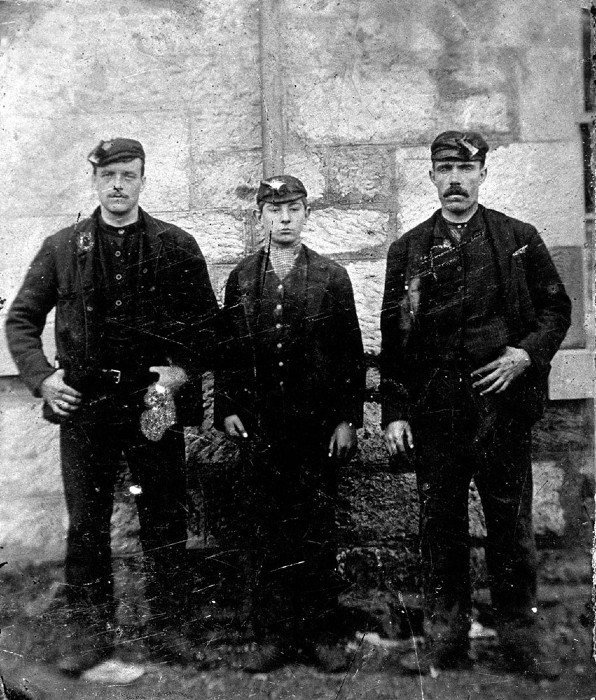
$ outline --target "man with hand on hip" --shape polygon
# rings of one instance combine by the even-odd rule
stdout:
[[[471,620],[470,546],[468,524],[468,492],[472,477],[481,497],[487,529],[486,559],[496,624],[506,667],[546,679],[558,676],[561,664],[547,654],[536,618],[536,583],[537,558],[532,523],[531,426],[542,414],[551,359],[562,342],[570,322],[570,303],[547,249],[533,226],[478,204],[478,194],[487,176],[485,161],[488,145],[480,133],[451,131],[439,134],[432,144],[430,178],[437,189],[441,207],[432,217],[405,234],[389,248],[382,314],[381,385],[384,433],[390,454],[410,459],[415,466],[420,502],[420,537],[428,650],[424,657],[402,659],[405,671],[468,667],[470,663],[468,634]]]

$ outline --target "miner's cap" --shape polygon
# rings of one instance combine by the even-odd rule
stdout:
[[[143,147],[139,141],[132,139],[118,137],[112,139],[100,141],[98,145],[90,152],[87,159],[95,166],[101,167],[114,162],[123,161],[136,158],[140,158],[144,163],[145,159],[145,153]]]
[[[257,204],[264,203],[272,203],[277,204],[294,201],[303,198],[307,197],[307,192],[303,183],[296,177],[289,175],[279,175],[261,181],[257,193]]]
[[[449,160],[472,161],[484,161],[489,148],[488,144],[484,138],[480,133],[471,131],[446,131],[438,135],[431,145],[431,157],[432,161]]]

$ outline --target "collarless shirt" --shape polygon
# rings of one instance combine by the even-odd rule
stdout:
[[[104,365],[119,368],[136,364],[143,353],[143,340],[137,317],[139,278],[141,273],[143,221],[140,219],[126,226],[116,227],[107,224],[99,215],[98,219],[99,263],[99,287],[101,291],[104,323],[102,332],[103,360]]]

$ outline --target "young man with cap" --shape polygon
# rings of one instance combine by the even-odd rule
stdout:
[[[220,346],[221,366],[216,376],[215,414],[217,426],[240,443],[243,480],[242,509],[251,593],[251,618],[258,645],[245,664],[246,671],[266,671],[292,661],[299,648],[324,670],[333,671],[346,667],[347,657],[325,630],[337,605],[338,583],[335,576],[336,555],[334,505],[337,494],[338,468],[350,458],[356,447],[356,429],[362,422],[364,380],[363,348],[350,280],[344,268],[302,244],[301,234],[310,214],[303,183],[296,178],[285,174],[262,182],[258,190],[256,216],[265,231],[265,245],[234,268],[226,286]]]
[[[22,378],[35,395],[44,399],[44,417],[60,424],[60,452],[66,502],[69,519],[65,568],[64,602],[72,612],[73,646],[58,663],[62,670],[75,676],[112,653],[116,606],[111,565],[110,527],[115,485],[121,459],[124,455],[134,481],[146,575],[146,594],[150,606],[153,635],[167,651],[173,645],[182,652],[184,637],[178,644],[177,627],[184,610],[186,519],[185,447],[182,426],[200,424],[202,415],[201,376],[212,350],[212,322],[218,310],[204,259],[193,237],[175,226],[153,218],[139,207],[138,201],[145,184],[145,152],[138,140],[115,138],[101,143],[89,154],[99,206],[90,217],[49,236],[34,259],[9,312],[6,327],[9,346]],[[41,336],[48,314],[55,307],[56,364],[50,363],[43,350]]]
[[[442,209],[390,245],[381,320],[382,340],[381,360],[383,421],[389,453],[410,459],[416,472],[420,502],[421,553],[428,637],[425,655],[403,658],[404,670],[469,667],[469,637],[472,587],[469,574],[468,493],[472,477],[481,496],[487,531],[486,558],[493,606],[504,662],[509,669],[527,672],[537,678],[558,676],[560,664],[546,653],[537,619],[536,586],[537,559],[532,524],[531,426],[542,414],[550,361],[562,342],[570,322],[570,302],[545,245],[534,227],[478,204],[478,192],[488,173],[484,161],[489,146],[479,133],[450,131],[440,134],[432,144],[430,177],[437,190]]]

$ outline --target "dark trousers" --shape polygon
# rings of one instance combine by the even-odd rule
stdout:
[[[186,532],[186,484],[184,436],[181,428],[175,426],[168,430],[159,442],[150,442],[140,433],[139,422],[143,390],[130,397],[123,392],[96,399],[82,407],[74,417],[61,425],[60,438],[62,470],[66,502],[69,520],[65,569],[67,599],[76,609],[91,611],[95,619],[111,621],[115,612],[110,540],[110,523],[113,507],[115,484],[122,457],[126,460],[134,481],[143,490],[136,498],[146,575],[146,593],[154,612],[170,614],[180,600],[179,585],[184,574]]]
[[[256,638],[277,637],[295,643],[314,640],[328,634],[329,620],[337,608],[337,597],[342,585],[336,571],[337,546],[336,541],[335,508],[337,493],[337,467],[328,457],[319,441],[309,445],[309,437],[305,436],[302,442],[282,441],[267,445],[260,442],[244,448],[242,458],[244,500],[238,507],[243,527],[240,545],[245,555],[251,619]]]
[[[465,643],[469,629],[471,608],[470,547],[468,512],[469,486],[473,478],[481,499],[487,532],[486,557],[492,601],[498,625],[511,623],[532,624],[535,617],[531,610],[536,604],[536,582],[537,560],[532,523],[532,484],[530,427],[517,421],[514,415],[504,410],[498,397],[479,397],[471,387],[467,371],[454,370],[437,374],[427,397],[427,409],[413,425],[417,456],[416,472],[420,502],[420,538],[426,618],[439,637],[446,634]]]

